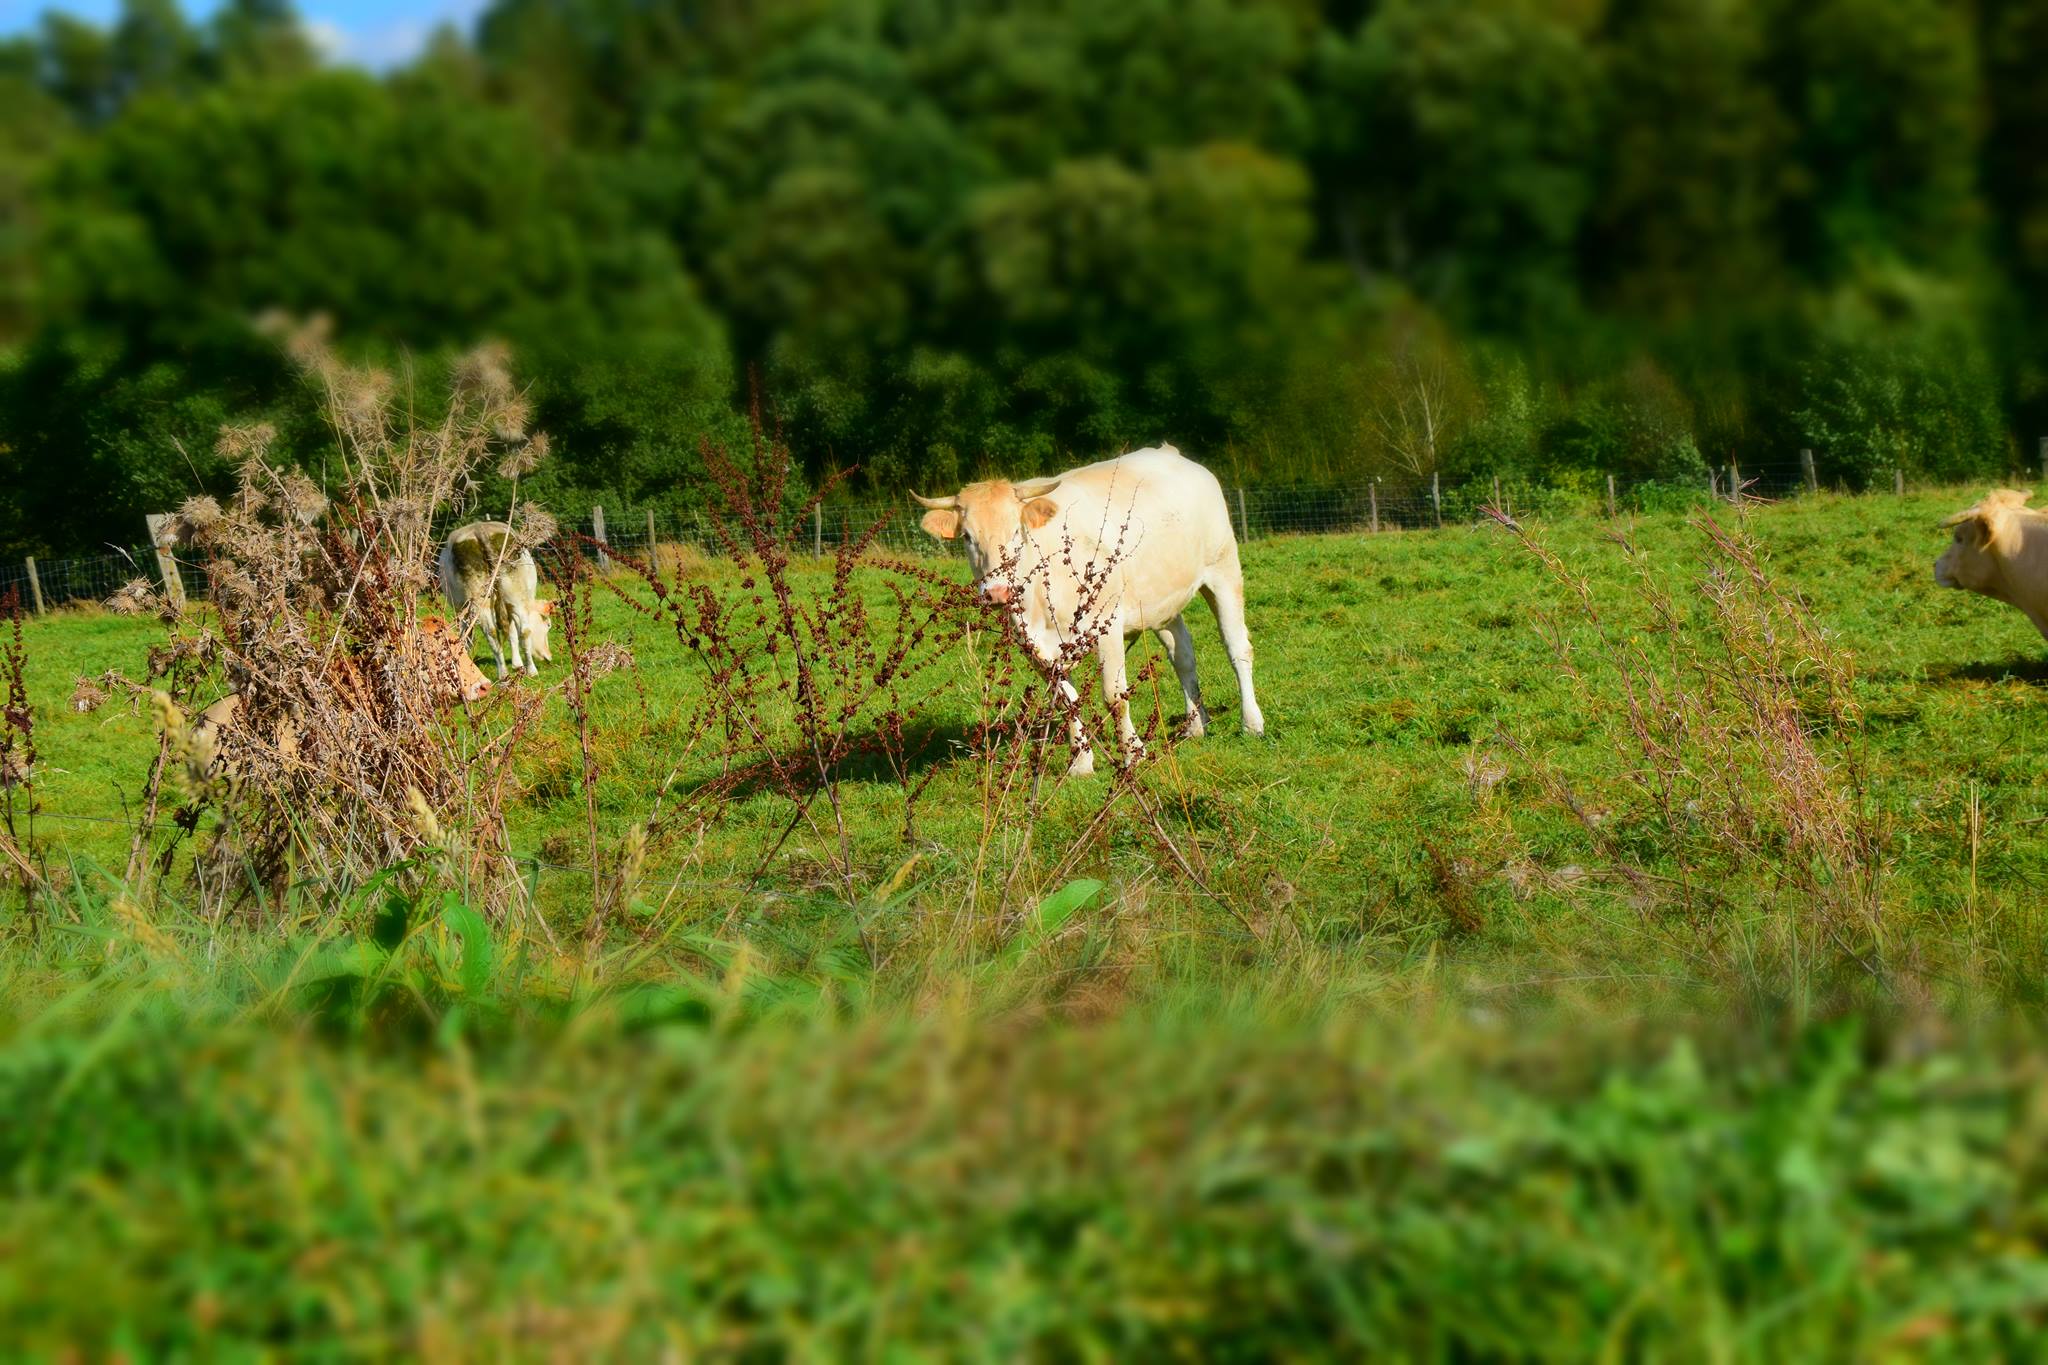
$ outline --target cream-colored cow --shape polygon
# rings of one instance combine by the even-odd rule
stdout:
[[[1065,674],[1087,651],[1097,654],[1125,753],[1134,757],[1141,747],[1129,714],[1124,639],[1143,631],[1156,631],[1183,687],[1189,734],[1200,735],[1206,728],[1191,634],[1182,613],[1198,592],[1210,603],[1239,684],[1243,727],[1250,734],[1263,734],[1263,717],[1256,700],[1238,547],[1221,487],[1213,474],[1165,444],[1023,484],[994,479],[969,485],[950,498],[913,497],[928,509],[921,526],[937,539],[962,539],[976,580],[989,600],[1007,605],[1026,645],[1072,703],[1076,695]],[[1093,751],[1077,716],[1071,723],[1074,775],[1093,772]]]
[[[1937,584],[1979,593],[2018,608],[2048,638],[2048,513],[2026,508],[2030,493],[2003,488],[1989,493],[1974,506],[1949,518],[1945,525],[1955,527],[1954,539],[1934,565]]]
[[[513,541],[511,527],[502,521],[479,521],[453,531],[439,554],[439,572],[443,594],[458,620],[471,620],[483,631],[492,649],[500,682],[507,676],[505,643],[511,656],[511,667],[532,675],[538,672],[536,661],[552,661],[549,639],[552,602],[538,598],[537,568],[530,552]],[[464,615],[473,603],[472,615]]]

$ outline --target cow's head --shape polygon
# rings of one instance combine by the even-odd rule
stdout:
[[[555,606],[554,599],[537,599],[533,605],[533,611],[524,615],[521,624],[522,637],[525,648],[530,657],[541,662],[552,662],[550,643],[551,617]]]
[[[424,650],[425,664],[432,672],[437,686],[444,687],[463,703],[478,700],[492,690],[492,685],[473,661],[465,644],[446,620],[439,617],[422,617],[419,622],[419,630]]]
[[[2024,514],[2030,492],[2002,489],[1987,494],[1978,504],[1949,518],[1943,525],[1954,528],[1954,539],[1935,564],[1935,579],[1940,586],[1993,594],[2002,582],[2002,562],[2019,546],[2021,533],[2018,518]]]
[[[1058,504],[1049,496],[1061,482],[1057,477],[1014,484],[999,479],[971,484],[952,497],[935,499],[911,494],[927,510],[921,521],[922,528],[937,539],[962,541],[977,583],[991,601],[1008,604],[1022,592],[1022,566],[1025,534],[1047,525],[1059,512]]]

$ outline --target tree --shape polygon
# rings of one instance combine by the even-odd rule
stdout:
[[[1814,279],[1831,282],[1867,258],[1895,254],[1914,264],[1968,265],[1979,239],[1975,155],[1983,95],[1975,38],[1966,11],[1938,0],[1820,0],[1785,6],[1774,37],[1774,65],[1781,101],[1797,124],[1792,148],[1803,190],[1788,201],[1788,255]]]
[[[310,73],[317,66],[317,55],[310,38],[290,0],[226,0],[211,19],[209,37],[209,65],[217,79],[273,79]]]
[[[38,78],[38,54],[34,42],[23,39],[0,44],[0,104],[10,112],[0,123],[0,350],[13,345],[29,332],[41,270],[33,249],[42,204],[35,189],[39,176],[75,126],[66,109],[43,88]]]
[[[1756,6],[1723,0],[1638,0],[1614,8],[1599,47],[1605,70],[1604,137],[1597,199],[1589,220],[1586,257],[1597,285],[1626,307],[1666,319],[1737,306],[1781,290],[1778,232],[1796,179],[1787,172],[1793,130],[1764,76],[1766,35]]]
[[[672,488],[693,469],[704,400],[722,403],[730,380],[722,334],[666,242],[634,222],[613,181],[580,154],[547,155],[524,117],[421,87],[402,95],[360,73],[332,72],[296,81],[237,83],[182,101],[140,101],[96,138],[61,156],[51,176],[58,193],[39,246],[49,320],[34,354],[13,373],[6,430],[23,459],[57,468],[131,459],[160,468],[174,444],[205,452],[222,412],[284,416],[302,395],[248,323],[263,310],[330,315],[342,335],[395,361],[406,347],[432,354],[495,335],[547,370],[535,396],[569,467],[605,452],[658,482],[648,463],[673,453]],[[52,534],[103,512],[71,503],[42,510]],[[108,472],[111,486],[142,477]]]
[[[1313,233],[1308,177],[1299,165],[1240,144],[1157,152],[1141,170],[1102,157],[1060,164],[1042,179],[990,190],[973,204],[965,253],[950,269],[950,336],[1004,378],[1014,395],[1004,438],[1022,458],[1042,460],[1059,452],[1095,453],[1123,444],[1169,439],[1221,458],[1232,441],[1263,439],[1308,351],[1323,339],[1336,279],[1306,255]]]
[[[1372,14],[1352,40],[1326,42],[1320,69],[1321,166],[1339,241],[1356,268],[1368,274],[1386,271],[1479,325],[1523,334],[1568,319],[1577,306],[1576,246],[1593,187],[1596,72],[1579,34],[1530,6],[1506,0],[1389,0]]]
[[[199,38],[183,15],[176,0],[123,0],[121,12],[109,38],[112,96],[119,106],[146,92],[184,91],[191,88],[201,72],[201,48]]]
[[[1472,419],[1475,397],[1470,378],[1452,345],[1424,319],[1406,311],[1396,318],[1385,350],[1372,369],[1363,409],[1366,431],[1388,469],[1422,481],[1437,471],[1450,448],[1457,443]]]

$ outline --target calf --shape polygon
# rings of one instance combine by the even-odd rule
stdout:
[[[1027,647],[1071,701],[1076,694],[1064,675],[1076,650],[1092,650],[1100,661],[1106,694],[1116,711],[1120,744],[1133,755],[1140,746],[1129,712],[1124,654],[1127,635],[1156,631],[1183,688],[1189,734],[1200,736],[1206,729],[1191,636],[1182,612],[1199,592],[1212,607],[1239,685],[1244,731],[1262,735],[1265,723],[1255,696],[1239,550],[1221,486],[1211,472],[1165,444],[1023,484],[997,480],[971,484],[947,499],[912,496],[927,509],[922,529],[939,539],[962,540],[978,584],[989,600],[1007,605]],[[1071,722],[1072,774],[1093,772],[1093,753],[1077,717]]]
[[[2048,638],[2048,513],[2025,508],[2031,493],[2004,489],[1988,493],[1976,505],[1952,516],[1943,525],[1955,527],[1953,540],[1934,565],[1935,580],[1941,586],[1979,593],[2018,608]]]
[[[443,704],[466,703],[479,699],[492,689],[449,624],[439,617],[420,618],[418,630],[418,666],[424,670],[436,700]],[[186,758],[194,781],[233,776],[236,766],[223,747],[223,738],[241,714],[241,693],[232,691],[202,710],[190,723]],[[339,703],[356,708],[365,705],[369,692],[359,662],[347,654],[338,654],[328,661],[326,679]],[[287,759],[297,754],[297,729],[286,717],[274,738],[279,753]]]
[[[551,662],[549,637],[552,602],[538,598],[536,566],[529,550],[515,546],[508,523],[482,520],[453,531],[439,554],[439,570],[444,597],[459,619],[473,619],[490,643],[501,682],[507,675],[505,652],[501,647],[501,636],[509,648],[512,667],[534,676],[538,671],[536,661]],[[474,604],[472,618],[463,615]]]

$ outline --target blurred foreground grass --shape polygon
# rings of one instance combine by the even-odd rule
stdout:
[[[1222,993],[1181,989],[1087,1027],[950,1001],[918,1012],[778,1003],[737,965],[694,990],[551,1001],[506,962],[471,995],[421,961],[342,1010],[318,978],[287,988],[291,956],[237,964],[258,1000],[241,1005],[115,928],[106,982],[81,981],[56,1013],[8,1021],[0,1048],[0,1161],[9,1191],[0,1316],[17,1351],[122,1350],[130,1359],[403,1356],[431,1359],[756,1358],[1409,1358],[2014,1359],[2041,1349],[2048,1302],[2048,1109],[2039,1047],[1912,1018],[1781,1027],[1494,1002],[1414,980],[1370,1008],[1243,1009]]]

